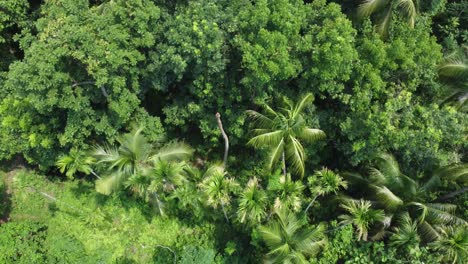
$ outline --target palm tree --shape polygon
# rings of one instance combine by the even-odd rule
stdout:
[[[231,202],[233,193],[236,193],[239,186],[233,178],[229,178],[223,166],[215,166],[210,167],[205,173],[202,181],[199,185],[202,192],[206,197],[206,204],[216,209],[220,205],[226,221],[229,221],[229,218],[227,214],[226,208]]]
[[[338,218],[342,219],[341,224],[345,225],[348,224],[352,224],[358,231],[358,240],[362,240],[366,241],[368,237],[368,233],[370,228],[376,223],[384,221],[385,215],[383,210],[375,210],[371,208],[372,205],[370,201],[362,200],[357,200],[348,199],[340,206],[346,210],[348,214],[342,215]]]
[[[313,142],[325,137],[325,133],[321,130],[307,127],[306,122],[302,113],[307,106],[313,101],[313,95],[309,93],[302,98],[297,104],[293,105],[288,99],[284,98],[285,107],[276,112],[266,104],[262,104],[266,114],[264,114],[251,110],[247,111],[248,116],[253,120],[253,124],[257,127],[253,131],[254,137],[249,140],[248,144],[256,148],[260,148],[267,147],[271,148],[268,166],[270,171],[281,157],[282,162],[283,174],[286,175],[286,160],[289,163],[293,173],[297,174],[302,178],[305,170],[304,165],[305,155],[303,146],[301,141],[306,142]]]
[[[438,229],[441,236],[433,242],[429,244],[430,247],[440,252],[441,261],[444,263],[465,263],[468,258],[468,230],[462,226],[456,227],[447,227]]]
[[[302,193],[305,187],[300,181],[292,181],[290,174],[285,175],[274,175],[269,182],[268,189],[269,193],[275,198],[274,205],[274,210],[289,209],[293,211],[297,212],[301,209],[302,199]]]
[[[445,85],[447,90],[451,93],[442,103],[452,105],[458,109],[463,111],[466,110],[466,104],[468,97],[468,65],[467,61],[466,52],[462,52],[458,51],[451,54],[447,56],[444,60],[438,67],[438,72],[439,80]],[[465,50],[467,49],[465,46]]]
[[[380,154],[375,161],[376,167],[370,168],[368,177],[363,177],[357,174],[348,174],[348,179],[369,199],[376,208],[383,209],[387,217],[382,229],[396,225],[393,220],[401,218],[403,214],[409,214],[414,221],[418,223],[418,229],[422,238],[427,241],[431,241],[438,237],[435,226],[443,224],[467,225],[466,221],[454,215],[456,207],[455,205],[430,202],[427,202],[433,199],[429,196],[430,190],[439,185],[440,179],[438,175],[434,175],[424,183],[421,183],[416,180],[401,173],[397,162],[392,155],[386,154]],[[377,234],[381,235],[383,230]]]
[[[93,154],[97,161],[96,163],[103,166],[108,175],[96,182],[96,187],[98,191],[104,194],[108,194],[122,187],[122,183],[132,176],[136,178],[144,176],[153,168],[162,162],[179,162],[188,159],[193,153],[193,149],[185,144],[178,142],[167,143],[158,149],[148,142],[142,133],[143,129],[139,128],[127,134],[125,134],[117,139],[119,147],[101,146],[97,146]]]
[[[68,178],[74,178],[75,174],[78,172],[84,173],[86,175],[92,174],[99,179],[101,178],[93,171],[92,166],[96,160],[92,157],[86,154],[85,152],[76,150],[77,149],[72,149],[68,155],[64,155],[60,156],[56,163],[56,165],[59,169],[61,173],[65,173]]]
[[[260,223],[267,213],[266,212],[267,203],[268,201],[267,196],[264,190],[262,190],[257,178],[255,177],[250,179],[244,191],[240,195],[239,201],[238,218],[240,223],[248,222],[253,224]]]
[[[267,258],[266,263],[308,263],[307,258],[314,256],[319,252],[320,248],[324,246],[326,242],[324,234],[324,226],[320,225],[310,228],[305,227],[306,221],[299,220],[290,210],[284,209],[276,212],[276,218],[269,223],[268,225],[259,227],[260,234],[270,251],[266,255]]]
[[[186,169],[188,165],[182,162],[170,162],[162,160],[154,164],[154,167],[141,170],[131,176],[124,182],[124,186],[131,190],[136,196],[143,198],[147,201],[153,201],[160,215],[165,215],[163,198],[165,198],[164,194],[174,192],[177,187],[185,185],[188,181],[186,178]]]
[[[418,233],[418,223],[412,220],[408,213],[404,213],[401,217],[398,224],[394,229],[390,238],[390,246],[398,247],[406,249],[416,247],[421,243],[421,239]]]
[[[320,196],[328,195],[332,193],[336,194],[341,188],[347,189],[347,182],[338,174],[324,167],[323,169],[315,172],[312,176],[308,177],[309,186],[311,193],[316,195],[314,197],[305,210],[306,215],[313,202]]]
[[[415,27],[414,26],[416,17],[418,12],[419,4],[419,0],[363,0],[359,6],[357,11],[359,17],[363,18],[371,16],[376,18],[377,22],[376,28],[377,32],[383,36],[386,36],[390,25],[392,20],[393,11],[396,11],[406,19],[411,28]]]

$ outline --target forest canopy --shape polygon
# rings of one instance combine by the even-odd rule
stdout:
[[[468,40],[468,2],[464,0],[360,0],[171,0],[0,0],[0,158],[3,172],[0,184],[0,263],[371,263],[465,263],[468,258],[467,206],[468,174],[467,158]]]

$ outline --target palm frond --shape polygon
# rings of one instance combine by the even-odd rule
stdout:
[[[414,28],[415,20],[415,19],[417,15],[417,6],[414,0],[398,0],[397,6],[403,10],[410,26],[412,28]]]
[[[465,220],[458,217],[451,212],[455,211],[454,205],[440,204],[426,204],[428,213],[427,219],[430,221],[437,223],[451,224],[462,225],[468,225],[468,224]]]
[[[403,205],[403,200],[401,199],[385,186],[378,186],[374,185],[372,186],[376,191],[376,197],[382,205],[383,206],[391,211],[395,210],[399,207]]]
[[[246,112],[248,117],[253,120],[254,125],[261,129],[271,129],[274,125],[273,120],[266,116],[253,110],[247,110]]]
[[[420,234],[424,241],[432,241],[437,240],[440,236],[440,235],[434,227],[426,221],[422,221],[418,226],[418,229]]]
[[[304,128],[305,129],[301,129],[301,134],[300,132],[299,138],[307,142],[314,142],[325,138],[326,136],[326,134],[321,130],[320,129]]]
[[[277,146],[279,143],[283,138],[283,131],[279,130],[271,132],[270,132],[256,136],[249,140],[247,144],[256,148],[260,148],[266,146]]]
[[[313,93],[309,93],[304,96],[303,96],[299,102],[294,108],[293,112],[292,113],[292,118],[293,120],[297,118],[302,112],[306,106],[312,102],[314,98],[312,94]]]
[[[465,81],[468,76],[468,66],[463,60],[457,59],[448,59],[437,68],[439,77],[445,79],[460,79],[464,77]]]
[[[305,170],[304,159],[305,161],[305,155],[304,150],[300,142],[295,138],[291,136],[289,137],[291,144],[287,145],[286,151],[286,155],[291,164],[289,165],[292,169],[292,171],[299,175],[301,177],[303,177]]]
[[[119,188],[123,181],[124,176],[120,173],[115,173],[111,175],[97,180],[96,179],[95,185],[96,191],[102,194],[109,195],[113,192]]]
[[[392,22],[392,15],[393,11],[392,8],[388,8],[381,19],[378,20],[376,27],[376,31],[384,38],[386,38],[387,37],[391,22]]]
[[[438,177],[446,179],[453,181],[458,181],[464,183],[468,183],[468,164],[466,163],[463,163],[459,164],[454,164],[447,166],[441,168],[435,172],[434,177]]]
[[[382,172],[385,177],[391,178],[395,178],[400,176],[401,174],[400,169],[398,163],[394,157],[393,155],[386,153],[380,153],[376,158],[377,165],[378,169]]]
[[[165,161],[180,161],[185,160],[189,158],[193,155],[194,151],[190,146],[184,143],[180,142],[172,142],[165,145],[157,151],[157,153],[148,158],[154,162]]]
[[[273,149],[270,155],[269,161],[268,164],[268,169],[271,170],[279,159],[280,159],[280,157],[284,152],[284,141],[282,138],[278,145],[274,148]]]
[[[388,4],[388,0],[365,0],[359,5],[358,10],[358,16],[362,18],[365,17],[369,16],[373,14],[381,9]]]

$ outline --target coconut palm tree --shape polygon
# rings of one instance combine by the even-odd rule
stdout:
[[[359,17],[363,18],[371,16],[371,17],[376,18],[376,28],[377,32],[383,36],[387,35],[389,27],[392,21],[392,16],[394,11],[397,11],[399,15],[406,19],[408,24],[413,28],[414,26],[416,17],[418,13],[419,5],[419,0],[363,0],[359,6],[357,12]]]
[[[312,194],[316,194],[305,210],[306,215],[313,202],[320,196],[328,195],[332,193],[336,194],[341,188],[347,189],[347,182],[338,174],[326,168],[324,168],[315,172],[312,176],[308,177],[309,188]]]
[[[229,221],[229,218],[227,214],[226,207],[230,204],[232,199],[232,195],[237,192],[239,185],[233,178],[227,177],[227,174],[223,166],[214,165],[209,168],[205,173],[202,182],[198,185],[204,195],[206,196],[206,204],[216,209],[220,206],[223,212],[226,221]]]
[[[338,216],[342,220],[340,224],[346,225],[347,224],[351,224],[357,229],[358,233],[358,240],[362,240],[366,241],[368,237],[369,229],[375,224],[384,221],[385,215],[383,210],[376,210],[372,209],[372,205],[370,201],[362,200],[357,200],[347,199],[341,206],[348,214]]]
[[[96,164],[101,165],[108,176],[104,177],[96,182],[96,190],[104,194],[108,194],[122,187],[122,183],[133,176],[135,181],[138,179],[143,181],[143,177],[149,173],[154,168],[158,168],[158,164],[162,162],[179,162],[188,159],[193,153],[193,149],[183,143],[177,142],[168,143],[159,148],[157,148],[148,142],[142,133],[143,129],[139,128],[127,134],[125,134],[118,138],[119,147],[103,146],[97,146],[93,154],[97,161]]]
[[[468,231],[466,227],[462,226],[456,227],[446,227],[438,229],[440,236],[438,239],[428,245],[435,250],[440,252],[440,261],[444,263],[465,263],[468,258]]]
[[[268,164],[268,168],[271,170],[280,158],[282,161],[283,174],[286,175],[287,171],[286,166],[286,162],[288,162],[292,172],[302,177],[305,170],[304,166],[305,154],[302,142],[313,142],[325,137],[325,133],[321,130],[307,127],[303,114],[304,109],[313,101],[313,95],[309,93],[302,98],[297,104],[294,104],[284,97],[285,108],[280,108],[277,112],[266,104],[262,104],[266,114],[264,114],[251,110],[247,111],[248,116],[252,119],[255,127],[253,130],[254,137],[249,140],[247,144],[257,148],[262,148],[266,147],[271,148]]]
[[[349,181],[362,192],[366,198],[372,201],[372,205],[376,208],[384,210],[386,217],[385,222],[375,239],[381,237],[385,228],[394,227],[399,223],[396,220],[401,218],[403,214],[408,214],[414,221],[418,223],[418,229],[422,238],[426,241],[432,241],[438,237],[435,226],[440,224],[448,225],[452,224],[457,225],[467,225],[465,221],[454,214],[456,207],[455,205],[430,202],[432,199],[429,195],[430,190],[439,185],[440,179],[438,175],[435,175],[425,182],[421,183],[417,180],[401,173],[398,163],[392,155],[386,154],[380,154],[375,161],[375,167],[370,168],[367,178],[357,174],[347,174]]]
[[[93,171],[92,166],[96,160],[92,157],[86,154],[85,152],[74,149],[72,149],[68,155],[64,155],[60,156],[56,163],[56,165],[59,169],[61,173],[65,173],[68,178],[74,178],[75,174],[78,172],[84,173],[86,175],[92,174],[99,179],[101,178]]]
[[[243,223],[248,222],[252,224],[259,223],[261,222],[263,218],[267,215],[266,210],[268,199],[266,194],[264,190],[262,190],[257,178],[255,177],[250,179],[244,191],[240,195],[239,199],[238,218],[239,222]]]
[[[324,234],[324,226],[320,225],[313,227],[305,227],[306,221],[300,220],[289,210],[283,209],[276,212],[276,217],[268,225],[258,227],[262,238],[270,251],[266,255],[266,263],[308,263],[307,259],[317,254],[321,248],[325,245],[326,241]]]

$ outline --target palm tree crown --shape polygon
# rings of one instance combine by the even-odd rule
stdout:
[[[205,173],[202,181],[199,185],[201,192],[205,194],[206,198],[206,204],[216,209],[221,206],[223,213],[227,221],[229,218],[227,214],[226,207],[230,204],[232,199],[232,195],[238,191],[238,183],[232,178],[228,177],[224,167],[215,165],[210,167]]]
[[[118,138],[119,147],[101,146],[97,146],[93,154],[97,161],[109,175],[101,179],[96,182],[96,187],[98,191],[104,194],[109,194],[122,186],[122,183],[132,178],[128,185],[135,185],[132,189],[138,190],[137,185],[151,180],[145,178],[156,176],[159,171],[166,169],[175,169],[171,162],[180,162],[190,157],[193,153],[193,149],[183,143],[178,142],[174,142],[164,145],[158,149],[153,145],[148,142],[142,133],[143,129],[139,128],[127,134],[125,134]]]
[[[259,223],[266,215],[266,210],[268,199],[265,191],[261,189],[257,178],[253,177],[255,178],[250,179],[245,189],[241,194],[239,200],[238,218],[241,223],[248,222],[253,223]]]
[[[454,214],[456,205],[427,202],[433,199],[429,195],[429,191],[440,183],[439,175],[435,175],[425,182],[421,183],[417,180],[407,176],[401,173],[397,162],[393,156],[388,154],[380,154],[375,161],[376,167],[370,168],[368,177],[364,177],[354,174],[348,174],[350,181],[355,183],[358,188],[362,190],[366,197],[373,201],[372,205],[384,211],[386,216],[385,223],[381,228],[387,228],[398,224],[397,220],[402,218],[404,214],[408,214],[414,220],[418,223],[418,229],[422,238],[428,241],[434,240],[439,236],[436,231],[436,225],[466,225],[465,221]],[[380,238],[383,233],[383,229],[376,234],[379,234],[373,238]]]
[[[304,175],[305,168],[304,164],[305,158],[305,152],[301,141],[306,142],[312,142],[324,138],[325,134],[322,130],[310,128],[307,125],[302,113],[307,105],[311,103],[313,99],[313,94],[307,94],[295,105],[291,103],[288,99],[284,99],[285,107],[277,111],[274,110],[265,104],[262,105],[265,111],[265,115],[252,110],[246,111],[256,127],[253,131],[254,137],[249,140],[248,145],[258,148],[267,147],[271,148],[268,165],[271,170],[281,157],[283,164],[283,172],[286,176],[286,162],[287,160],[293,172],[301,177]]]
[[[322,246],[324,246],[326,242],[324,234],[324,226],[320,225],[310,228],[304,227],[306,222],[298,219],[290,210],[284,210],[286,209],[277,211],[275,219],[268,225],[259,227],[260,234],[268,247],[270,251],[267,255],[267,263],[308,263],[306,258],[316,255]]]
[[[63,155],[57,160],[56,165],[59,169],[61,173],[65,173],[68,178],[73,178],[77,172],[85,173],[83,174],[87,175],[93,173],[99,178],[93,171],[92,166],[95,162],[95,159],[84,152],[76,150],[77,149],[72,149],[68,155]]]
[[[342,224],[352,224],[358,231],[358,240],[362,240],[366,241],[368,237],[368,233],[371,226],[376,223],[383,221],[385,217],[384,210],[375,210],[371,208],[371,202],[360,199],[362,200],[355,201],[357,200],[348,200],[340,206],[346,210],[348,214],[339,216],[341,217],[338,218],[342,219]]]

